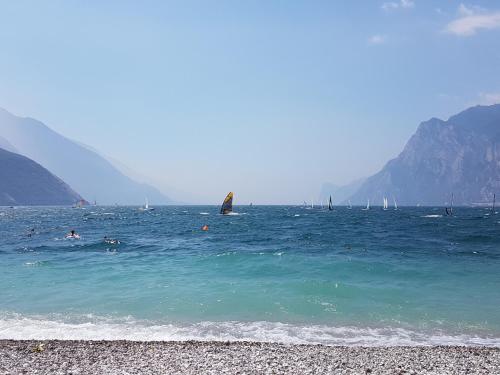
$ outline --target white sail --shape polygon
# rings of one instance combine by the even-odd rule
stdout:
[[[145,205],[140,207],[139,208],[140,211],[151,211],[155,210],[154,208],[149,206],[149,201],[147,197],[145,199]]]
[[[383,209],[386,210],[388,209],[388,200],[385,196],[383,199]]]
[[[348,200],[348,209],[352,209],[352,205],[350,200]]]
[[[399,209],[398,208],[397,203],[395,197],[393,197],[394,207],[395,210]]]
[[[370,201],[371,200],[367,199],[367,204],[366,208],[362,209],[365,210],[369,210],[370,208]]]

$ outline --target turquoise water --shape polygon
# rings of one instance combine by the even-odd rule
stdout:
[[[38,208],[0,208],[0,338],[66,338],[162,340],[177,339],[253,340],[357,345],[398,344],[475,344],[500,346],[500,217],[485,209],[457,208],[455,217],[441,216],[443,208],[406,208],[384,211],[378,207],[371,210],[338,208],[333,211],[286,206],[236,207],[237,215],[221,216],[215,206],[173,206],[142,213],[134,207]],[[70,229],[75,229],[82,237],[78,240],[63,238]],[[104,243],[104,235],[121,240],[117,246]],[[199,230],[203,224],[209,225],[209,232]],[[35,231],[31,237],[27,235],[32,227]]]

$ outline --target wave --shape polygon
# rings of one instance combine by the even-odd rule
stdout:
[[[428,215],[420,216],[423,218],[439,218],[443,217],[443,215],[437,214],[432,214]]]
[[[478,346],[500,347],[500,337],[488,337],[477,335],[458,334],[454,335],[438,331],[427,332],[398,328],[363,328],[351,326],[339,327],[320,325],[297,325],[285,323],[259,321],[255,322],[207,322],[176,324],[162,324],[134,319],[130,317],[118,319],[85,315],[71,321],[55,316],[50,318],[38,316],[23,316],[18,313],[0,314],[0,339],[24,340],[28,339],[37,340],[60,339],[65,340],[123,340],[146,341],[185,341],[189,340],[208,341],[239,341],[272,342],[288,344],[320,344],[332,346],[417,346],[440,345]]]

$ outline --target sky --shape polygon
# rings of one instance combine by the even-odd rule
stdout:
[[[317,196],[323,182],[342,185],[377,172],[390,159],[397,156],[420,122],[436,116],[444,119],[472,105],[500,103],[500,1],[438,1],[408,0],[380,1],[302,1],[282,0],[242,1],[14,1],[0,0],[0,106],[17,115],[36,118],[61,134],[88,145],[122,163],[178,201],[197,203],[219,203],[228,191],[235,191],[235,203],[299,203]]]

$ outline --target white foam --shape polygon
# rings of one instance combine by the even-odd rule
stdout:
[[[435,214],[429,214],[431,215],[427,215],[421,216],[424,218],[439,218],[443,217],[443,215]]]
[[[51,318],[32,316],[24,316],[11,314],[0,314],[0,339],[24,339],[43,340],[47,339],[100,340],[170,341],[198,340],[203,341],[245,341],[274,342],[290,344],[312,344],[362,346],[393,346],[450,345],[485,346],[500,347],[500,337],[484,337],[464,334],[450,335],[439,331],[429,332],[420,332],[399,328],[381,328],[337,327],[322,325],[298,325],[274,322],[238,322],[234,321],[224,322],[205,322],[186,324],[162,324],[137,320],[130,317],[118,319],[89,316],[81,316],[71,322],[56,316]]]

